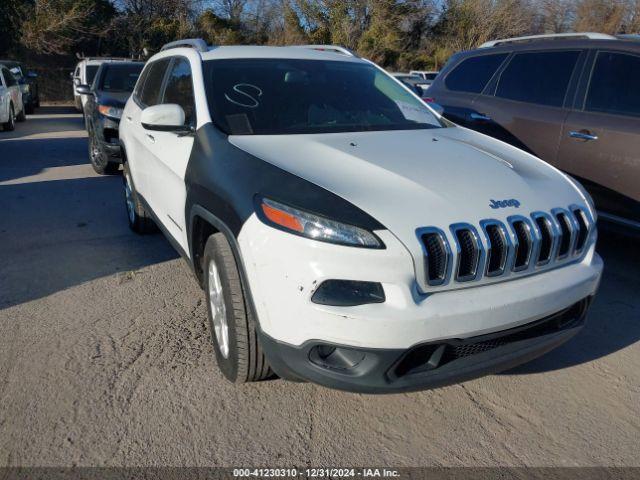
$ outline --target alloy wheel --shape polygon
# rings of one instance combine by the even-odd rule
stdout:
[[[226,359],[229,355],[229,332],[226,308],[224,298],[222,284],[218,270],[215,261],[211,260],[208,266],[208,292],[215,337],[221,354]]]

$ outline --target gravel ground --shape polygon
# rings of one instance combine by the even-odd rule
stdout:
[[[81,117],[59,107],[44,107],[13,131],[0,133],[0,466],[197,466],[359,466],[366,465],[413,466],[640,466],[640,285],[638,240],[601,230],[599,246],[606,265],[601,289],[582,334],[557,350],[513,371],[433,391],[385,396],[350,394],[311,385],[278,380],[233,387],[218,373],[210,341],[203,295],[184,263],[160,235],[137,237],[127,229],[120,177],[97,177],[87,163],[87,144]]]

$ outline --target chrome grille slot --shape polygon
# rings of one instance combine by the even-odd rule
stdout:
[[[576,241],[575,250],[574,250],[576,254],[580,254],[584,248],[589,232],[589,224],[587,220],[586,214],[579,208],[574,208],[572,212],[576,219],[578,227],[577,239]]]
[[[528,267],[533,245],[533,240],[531,234],[531,230],[528,223],[523,220],[515,220],[511,223],[517,242],[515,248],[515,256],[513,268],[514,271],[518,271],[526,269]]]
[[[422,234],[422,241],[426,258],[425,264],[426,268],[427,281],[429,285],[440,285],[445,281],[446,277],[449,254],[445,238],[441,233],[433,231]]]
[[[504,273],[507,259],[509,251],[506,234],[503,227],[497,223],[489,223],[484,226],[488,244],[487,258],[486,263],[487,263],[486,274],[488,276],[496,276]]]
[[[557,212],[555,216],[560,228],[560,238],[557,258],[561,259],[567,257],[569,253],[571,245],[571,231],[572,233],[571,223],[567,214],[563,212]]]
[[[477,236],[471,229],[462,227],[455,230],[454,233],[458,248],[458,256],[456,274],[456,281],[467,281],[475,279],[478,270],[478,266],[480,258],[480,248]]]
[[[540,244],[538,252],[538,256],[536,262],[537,265],[543,265],[548,263],[551,259],[554,241],[554,234],[552,225],[549,219],[542,215],[535,216],[535,221],[540,237]]]

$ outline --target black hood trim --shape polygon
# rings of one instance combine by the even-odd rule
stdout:
[[[255,212],[254,199],[257,194],[348,224],[356,226],[372,231],[386,229],[383,225],[366,213],[343,198],[315,184],[256,157],[231,144],[228,140],[228,136],[209,122],[196,131],[194,145],[185,176],[187,195],[185,218],[190,219],[193,206],[199,205],[225,223],[234,236],[238,236],[244,223]]]

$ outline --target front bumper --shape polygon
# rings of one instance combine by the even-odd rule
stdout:
[[[99,147],[110,162],[117,163],[121,163],[122,159],[120,142],[119,141],[119,121],[106,117],[100,115],[95,127],[96,129],[96,137]]]
[[[390,349],[405,350],[422,343],[454,338],[469,338],[518,327],[549,316],[595,294],[599,285],[603,264],[593,245],[581,260],[552,270],[495,283],[475,282],[473,287],[426,293],[417,291],[413,260],[407,249],[388,231],[377,232],[386,245],[386,249],[368,249],[340,246],[310,240],[268,227],[254,216],[246,221],[238,238],[243,263],[260,326],[265,334],[279,342],[299,347],[311,340],[370,349]],[[319,285],[330,279],[376,282],[382,285],[386,298],[384,302],[347,307],[313,304],[312,297]]]
[[[540,320],[518,327],[490,334],[464,339],[449,339],[417,345],[408,349],[373,349],[346,347],[312,340],[298,347],[279,342],[261,332],[260,341],[272,368],[281,377],[296,380],[308,380],[331,388],[362,393],[396,393],[434,388],[465,381],[485,375],[509,369],[538,357],[562,344],[578,333],[582,327],[592,297],[587,297],[568,308]]]

